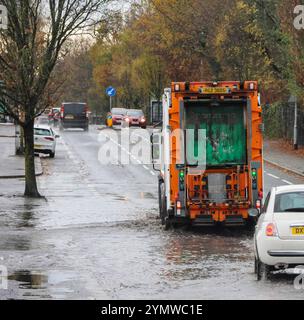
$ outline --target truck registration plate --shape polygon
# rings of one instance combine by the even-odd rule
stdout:
[[[231,89],[224,87],[204,87],[206,88],[202,88],[201,91],[204,94],[225,94],[229,93],[229,90]]]

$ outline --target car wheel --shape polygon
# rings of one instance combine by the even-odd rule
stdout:
[[[258,259],[256,259],[255,264],[255,266],[257,278],[258,281],[262,280],[264,280],[262,281],[269,280],[271,276],[271,272],[272,270],[271,266],[265,264]]]
[[[50,154],[50,158],[53,158],[51,159],[55,158],[55,152],[51,152]]]

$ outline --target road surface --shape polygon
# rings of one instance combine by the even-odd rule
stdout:
[[[23,180],[0,180],[0,264],[8,268],[8,289],[0,291],[0,299],[273,299],[303,299],[304,290],[295,290],[293,284],[294,276],[276,276],[272,281],[256,282],[253,270],[253,253],[252,234],[243,230],[193,229],[163,230],[158,219],[157,177],[150,167],[133,158],[136,164],[126,165],[121,164],[103,165],[98,159],[103,142],[99,135],[103,133],[94,127],[87,133],[75,130],[62,132],[58,144],[56,159],[43,158],[44,175],[39,178],[39,187],[46,200],[27,200],[22,198]],[[276,185],[296,183],[304,183],[304,180],[269,166],[265,166],[265,191]]]

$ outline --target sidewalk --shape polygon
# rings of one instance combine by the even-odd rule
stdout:
[[[6,124],[0,123],[0,137],[15,137],[15,126],[12,124]]]
[[[279,167],[285,170],[296,174],[304,177],[304,148],[301,148],[297,151],[293,150],[292,146],[283,140],[275,141],[267,140],[267,138],[264,142],[264,157],[265,161],[271,164]]]
[[[20,156],[15,156],[15,138],[13,138],[15,130],[15,126],[2,126],[1,124],[0,129],[0,179],[24,178],[25,174],[24,165],[24,157]],[[36,176],[42,175],[43,172],[41,162],[39,157],[35,158],[36,170]]]

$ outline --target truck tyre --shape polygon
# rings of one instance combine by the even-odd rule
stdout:
[[[167,210],[167,206],[165,192],[165,187],[164,182],[160,182],[159,189],[159,194],[160,212],[160,218],[163,226],[164,225],[166,224],[166,220],[168,217]]]
[[[166,217],[164,220],[163,226],[164,224],[164,229],[167,231],[171,229],[172,228],[172,224],[169,217]]]
[[[162,204],[161,197],[161,186],[163,183],[164,182],[160,179],[159,178],[158,185],[158,192],[159,208],[159,216],[161,219],[161,208]]]

